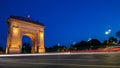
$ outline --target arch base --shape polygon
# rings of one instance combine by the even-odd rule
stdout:
[[[38,53],[45,53],[45,49],[43,48],[39,48]]]
[[[9,48],[9,54],[20,54],[21,53],[21,49],[20,49],[16,47],[13,47]]]

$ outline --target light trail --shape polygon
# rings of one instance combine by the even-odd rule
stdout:
[[[0,57],[11,57],[24,56],[37,56],[50,55],[79,55],[84,54],[82,55],[87,54],[116,54],[120,53],[120,52],[66,52],[62,53],[43,53],[29,54],[1,54]]]

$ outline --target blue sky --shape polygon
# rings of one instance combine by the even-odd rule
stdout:
[[[115,34],[119,29],[120,31],[120,1],[118,0],[0,0],[0,44],[4,47],[6,46],[7,32],[7,26],[6,21],[9,16],[12,15],[27,17],[29,14],[31,17],[31,19],[37,20],[45,24],[45,46],[49,47],[50,46],[60,43],[62,45],[64,45],[69,46],[71,43],[76,42],[83,40],[87,41],[89,37],[90,38],[95,38],[100,40],[101,42],[111,36],[115,36]],[[108,31],[109,25],[112,31],[111,34],[107,36],[106,37],[105,32],[107,29]]]

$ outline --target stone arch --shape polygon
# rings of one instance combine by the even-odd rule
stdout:
[[[7,22],[8,24],[8,28],[9,26],[8,31],[8,35],[6,49],[6,53],[21,53],[22,43],[22,39],[23,35],[25,35],[31,38],[32,42],[33,42],[32,49],[32,53],[41,53],[45,52],[44,43],[44,25],[41,24],[35,21],[31,20],[30,19],[16,16],[10,16],[12,17],[8,18]]]

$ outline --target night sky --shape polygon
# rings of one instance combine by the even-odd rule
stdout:
[[[120,31],[120,0],[0,0],[0,44],[4,47],[6,46],[7,32],[8,26],[6,23],[7,18],[11,15],[21,16],[26,17],[29,15],[31,16],[31,20],[32,19],[39,21],[45,25],[45,46],[48,47],[59,43],[59,44],[68,46],[72,43],[75,42],[79,42],[82,40],[88,41],[88,38],[95,38],[103,42],[103,41],[111,36],[115,36],[115,34],[119,29]],[[105,35],[105,31],[109,29],[109,28],[112,30],[111,34],[107,35]]]

